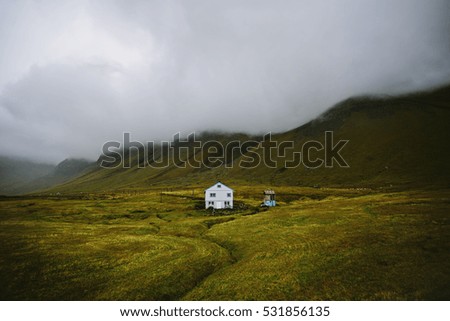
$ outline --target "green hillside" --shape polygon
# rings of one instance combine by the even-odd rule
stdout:
[[[57,165],[43,164],[31,161],[6,157],[0,157],[0,195],[18,195],[43,190],[70,180],[87,171],[95,169],[95,164],[84,159],[66,159]]]
[[[248,177],[255,176],[290,185],[307,185],[373,187],[447,185],[450,174],[450,150],[446,147],[450,138],[450,86],[437,91],[394,98],[382,98],[366,97],[349,99],[335,106],[319,118],[291,131],[277,136],[277,141],[288,140],[298,141],[300,146],[306,140],[323,141],[324,131],[333,131],[335,142],[341,139],[349,141],[342,151],[342,155],[349,165],[349,169],[336,166],[329,168],[308,169],[303,166],[293,169],[279,169],[267,172],[262,165],[256,172],[250,172]],[[245,175],[245,171],[239,170],[240,175]]]
[[[8,157],[4,156],[0,156],[0,195],[10,195],[23,193],[32,191],[34,188],[30,187],[31,182],[41,177],[49,175],[53,171],[55,167],[54,165],[37,163],[27,160]]]
[[[274,185],[367,187],[384,187],[427,186],[431,185],[448,186],[450,149],[446,147],[450,137],[450,85],[437,90],[395,97],[361,97],[351,98],[336,105],[316,119],[290,131],[273,135],[273,139],[279,144],[285,141],[294,141],[294,148],[286,151],[285,158],[274,158],[277,163],[277,168],[269,168],[262,162],[255,169],[243,168],[238,165],[246,157],[227,158],[233,162],[231,169],[224,166],[209,168],[205,166],[198,168],[179,168],[170,161],[171,166],[161,169],[149,167],[139,168],[138,164],[144,164],[144,151],[140,150],[139,157],[136,150],[124,152],[127,158],[130,152],[131,168],[101,168],[97,166],[77,179],[54,188],[53,191],[105,191],[129,189],[145,189],[157,185],[170,185],[187,186],[208,183],[217,179],[225,180],[232,183],[242,183],[249,182]],[[313,140],[324,143],[325,131],[333,131],[335,143],[340,140],[349,140],[340,153],[350,167],[344,168],[337,166],[330,167],[308,168],[302,164],[294,168],[285,168],[284,161],[292,158],[292,152],[300,152],[304,142]],[[210,140],[216,140],[225,145],[231,141],[261,141],[262,137],[250,136],[243,134],[223,134],[205,133],[197,137],[204,143]],[[263,160],[262,147],[255,147],[253,151]],[[149,154],[149,159],[159,160],[160,154]],[[198,152],[195,159],[205,159],[206,156]],[[310,155],[313,159],[321,153]]]

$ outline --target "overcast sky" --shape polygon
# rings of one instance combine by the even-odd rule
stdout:
[[[96,1],[19,1],[0,0],[0,154],[33,158],[40,161],[58,162],[68,157],[97,158],[105,141],[119,139],[124,131],[130,132],[132,139],[144,141],[169,138],[178,131],[186,134],[195,130],[211,129],[254,132],[283,131],[296,127],[313,118],[337,102],[350,96],[371,93],[396,94],[450,83],[450,0],[373,0],[217,1]]]

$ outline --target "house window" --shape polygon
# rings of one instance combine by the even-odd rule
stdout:
[[[219,188],[221,188],[221,185],[219,184],[216,186]]]
[[[210,193],[210,197],[216,197],[216,193]]]
[[[208,205],[214,205],[214,201],[210,201],[209,200]]]
[[[231,193],[227,193],[227,197],[231,197]]]
[[[229,201],[225,201],[224,203],[226,207],[230,206],[230,202]]]

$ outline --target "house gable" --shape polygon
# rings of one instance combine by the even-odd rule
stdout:
[[[230,188],[224,184],[219,181],[219,182],[216,183],[205,190],[205,192],[211,190],[228,190],[232,191],[234,190]]]

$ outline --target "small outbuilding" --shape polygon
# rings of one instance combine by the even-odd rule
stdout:
[[[217,183],[205,190],[205,208],[223,209],[228,208],[233,209],[233,190],[221,182],[217,182]]]
[[[262,205],[271,207],[276,206],[275,193],[275,191],[273,190],[264,190],[264,198],[263,203]]]

